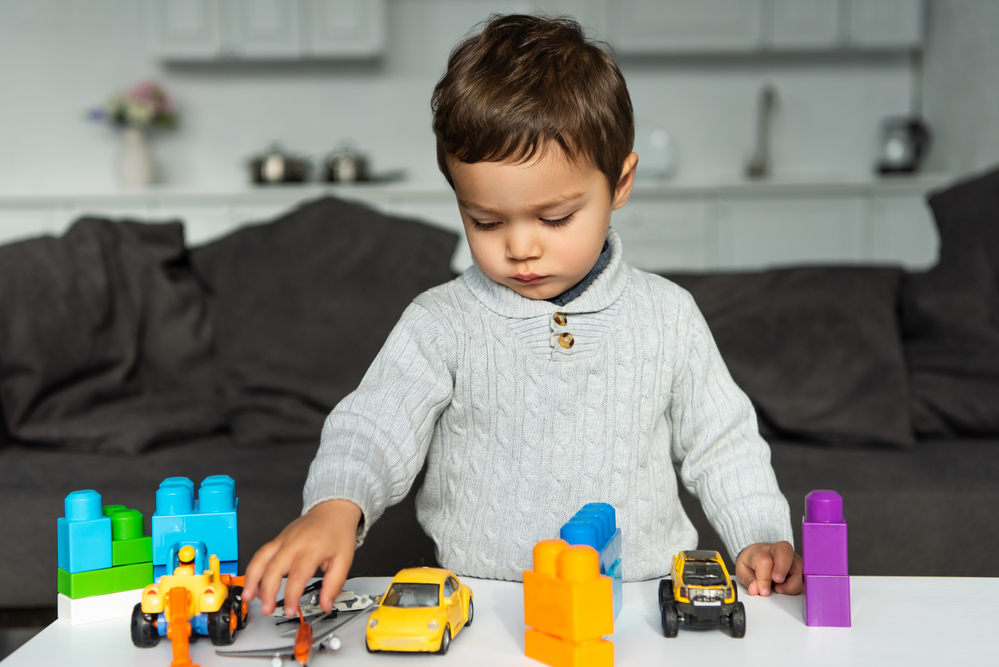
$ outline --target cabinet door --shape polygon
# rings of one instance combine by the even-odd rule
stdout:
[[[853,46],[861,48],[921,48],[924,37],[924,0],[848,0],[847,8],[849,31],[849,43]]]
[[[873,243],[873,259],[880,263],[899,263],[911,270],[923,270],[932,267],[938,259],[939,245],[939,238],[933,216],[923,196],[892,197],[884,196],[874,199],[873,210],[874,238]]]
[[[804,264],[856,263],[867,260],[871,257],[870,226],[867,201],[863,198],[809,198],[754,199],[725,199],[718,203],[718,227],[720,264],[726,268],[751,269]]]
[[[534,4],[536,9],[548,15],[561,16],[568,16],[580,23],[590,36],[599,39],[607,39],[607,18],[608,4],[606,0],[540,0]]]
[[[303,0],[302,24],[303,46],[308,54],[319,57],[371,57],[379,55],[385,48],[385,13],[384,0]]]
[[[608,26],[612,44],[621,53],[679,53],[752,51],[762,45],[762,0],[621,0],[608,4]]]
[[[212,59],[222,56],[222,44],[220,24],[220,0],[147,0],[144,6],[148,49],[152,54],[169,59]]]
[[[804,50],[836,48],[841,41],[841,0],[769,0],[768,14],[771,19],[764,28],[766,45],[774,49]]]
[[[297,58],[300,54],[298,4],[298,0],[230,0],[226,6],[228,18],[227,23],[231,26],[232,54],[244,58]]]
[[[708,203],[704,200],[643,200],[634,196],[628,204],[613,214],[612,225],[622,239],[624,260],[637,268],[653,272],[711,269],[715,261],[713,228],[708,211]]]

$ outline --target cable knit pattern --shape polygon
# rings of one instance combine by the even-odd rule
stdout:
[[[583,294],[564,306],[528,299],[489,279],[474,265],[459,279],[419,295],[402,317],[356,391],[344,399],[326,419],[319,451],[306,481],[304,512],[325,499],[344,498],[359,504],[366,519],[359,538],[388,506],[403,499],[426,457],[428,472],[417,498],[417,518],[436,543],[440,564],[464,575],[517,581],[531,564],[534,543],[557,535],[561,525],[587,501],[614,504],[623,536],[623,570],[626,581],[646,580],[667,574],[673,553],[697,546],[697,533],[679,503],[676,476],[700,501],[733,558],[748,544],[792,539],[788,505],[779,490],[750,402],[730,377],[705,322],[688,293],[664,279],[624,265],[619,237],[611,230],[612,261]],[[558,343],[562,332],[573,335],[571,348]],[[565,324],[556,323],[555,313],[565,314]]]

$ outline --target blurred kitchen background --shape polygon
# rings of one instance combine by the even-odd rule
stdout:
[[[900,262],[914,269],[932,264],[936,251],[935,233],[923,199],[926,192],[999,160],[999,4],[992,0],[557,0],[510,2],[491,0],[0,0],[0,242],[63,230],[79,212],[186,220],[190,243],[208,241],[249,220],[265,220],[299,201],[329,192],[456,229],[459,224],[452,197],[436,166],[428,100],[453,45],[493,12],[542,12],[571,15],[617,50],[638,118],[641,186],[631,204],[614,217],[634,263],[649,270],[758,267],[807,262]],[[117,172],[124,134],[87,117],[111,95],[143,81],[155,81],[171,99],[179,122],[175,129],[144,132],[154,171],[150,187],[125,187]],[[270,149],[291,168],[299,158],[310,166],[306,184],[252,185],[254,157],[259,173]],[[329,157],[359,158],[370,183],[326,184]],[[878,174],[886,159],[897,173]],[[277,181],[290,170],[270,169]],[[456,255],[457,269],[470,260]]]

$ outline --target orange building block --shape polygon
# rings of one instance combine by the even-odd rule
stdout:
[[[599,574],[599,555],[592,547],[584,545],[569,545],[563,539],[541,541],[534,547],[534,569],[523,572],[525,623],[529,626],[525,635],[525,653],[529,657],[554,667],[603,667],[613,665],[613,644],[602,637],[613,634],[613,603],[611,578]]]

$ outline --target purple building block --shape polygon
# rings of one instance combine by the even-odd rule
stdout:
[[[806,625],[813,627],[851,627],[850,600],[850,584],[848,576],[804,575],[805,597],[805,611]]]
[[[802,549],[806,604],[806,626],[851,627],[850,612],[849,579],[847,547],[847,528],[844,518],[842,497],[834,491],[816,490],[806,496],[806,510],[803,524]]]

